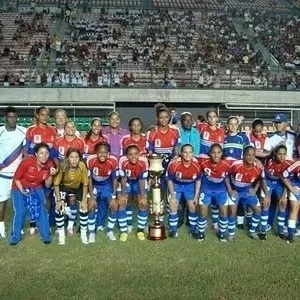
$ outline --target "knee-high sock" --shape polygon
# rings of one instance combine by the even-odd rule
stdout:
[[[197,212],[192,212],[188,211],[188,217],[190,229],[190,233],[191,231],[192,233],[196,232],[197,223],[198,217]]]
[[[232,236],[233,235],[235,235],[236,225],[236,217],[229,217],[228,220],[228,234]]]
[[[107,232],[109,232],[113,231],[115,224],[117,220],[118,216],[117,212],[109,212],[108,217]]]
[[[70,213],[68,221],[68,229],[73,229],[74,224],[76,220],[77,214],[77,205],[76,203],[74,204],[69,205]]]
[[[88,221],[88,212],[81,212],[81,210],[79,214],[80,222],[80,226],[81,232],[83,231],[87,231]]]
[[[225,236],[227,231],[228,223],[228,219],[227,215],[226,217],[221,217],[220,215],[219,220],[219,227],[218,225],[219,231],[219,235],[221,236]]]
[[[143,231],[146,226],[147,222],[148,215],[148,211],[147,210],[145,211],[139,210],[138,213],[138,229],[139,231]]]
[[[267,229],[268,219],[269,210],[262,210],[261,215],[261,232],[266,233]]]
[[[296,221],[292,220],[289,219],[288,222],[288,232],[289,238],[294,239],[295,234],[296,230]]]
[[[284,232],[284,228],[286,216],[286,212],[278,211],[277,219],[278,221],[277,220],[278,226],[278,234],[283,234]]]
[[[178,216],[177,212],[170,212],[169,215],[169,230],[174,233],[176,233],[178,228]]]
[[[253,213],[251,224],[249,231],[249,232],[253,233],[255,232],[257,227],[259,223],[261,214]]]
[[[124,209],[119,209],[118,212],[118,221],[120,228],[121,233],[126,233],[128,229],[127,224],[127,217],[126,208]]]
[[[132,204],[128,204],[126,208],[127,221],[127,225],[130,226],[132,226],[133,218],[133,206]]]
[[[199,216],[198,219],[197,226],[199,233],[204,234],[207,226],[207,223],[206,218]]]
[[[96,228],[96,211],[92,211],[94,212],[89,212],[88,217],[88,231],[89,233],[94,232],[95,232]]]

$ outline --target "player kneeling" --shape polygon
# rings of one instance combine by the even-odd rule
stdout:
[[[88,172],[84,163],[81,159],[81,153],[75,148],[71,148],[67,150],[66,157],[59,163],[58,172],[54,178],[53,182],[56,201],[56,214],[55,216],[60,246],[65,244],[65,230],[64,226],[65,222],[65,216],[69,217],[68,218],[67,232],[68,236],[72,236],[74,231],[73,230],[74,224],[76,220],[78,208],[77,201],[81,201],[80,206],[80,219],[81,239],[84,244],[88,244],[87,233],[88,214],[87,207],[88,177]]]
[[[52,177],[56,172],[54,165],[50,159],[49,161],[49,154],[50,150],[48,145],[44,143],[39,143],[34,148],[35,156],[29,157],[21,162],[16,171],[13,179],[12,192],[12,199],[14,211],[14,215],[12,225],[12,231],[9,243],[11,245],[15,245],[19,243],[21,239],[21,231],[25,222],[26,210],[29,210],[30,222],[36,222],[38,228],[42,239],[45,244],[49,244],[52,240],[49,225],[47,213],[45,206],[46,201],[43,188],[43,185],[50,187],[52,183]]]
[[[178,234],[178,210],[179,202],[183,200],[187,202],[188,210],[188,216],[190,227],[190,235],[192,238],[196,238],[196,234],[197,216],[196,207],[199,195],[200,185],[200,178],[201,170],[196,159],[193,158],[193,147],[189,144],[185,144],[181,150],[181,158],[173,161],[169,164],[167,171],[167,183],[170,196],[170,201],[169,205],[170,209],[169,216],[169,237],[173,238],[177,238]]]
[[[140,152],[138,146],[132,145],[127,147],[126,152],[126,157],[121,157],[119,163],[119,173],[121,180],[121,194],[118,200],[118,219],[120,227],[121,234],[120,239],[122,241],[127,241],[128,236],[126,205],[127,207],[128,197],[132,197],[136,196],[138,199],[138,225],[137,236],[139,240],[144,240],[145,236],[144,232],[147,222],[148,216],[147,193],[148,164],[147,158],[140,156]]]
[[[206,220],[208,213],[208,206],[210,206],[213,200],[219,209],[218,232],[219,241],[223,242],[227,242],[227,236],[228,216],[227,212],[228,208],[228,197],[227,188],[225,182],[227,178],[230,167],[229,163],[222,159],[223,155],[223,151],[220,144],[214,144],[210,147],[209,154],[209,159],[203,161],[200,165],[202,173],[201,180],[201,186],[199,202],[199,209],[198,230],[199,234],[197,240],[201,242],[205,240]]]
[[[116,176],[118,164],[117,158],[110,155],[110,145],[105,142],[100,142],[95,147],[96,155],[89,156],[87,163],[89,174],[89,188],[90,194],[88,222],[89,240],[90,243],[95,242],[96,211],[100,211],[100,224],[105,224],[106,213],[111,203],[112,199],[116,199],[117,174]],[[108,231],[107,235],[110,240],[114,241],[116,239],[113,233],[113,226],[117,219],[116,212],[110,212],[109,216]]]

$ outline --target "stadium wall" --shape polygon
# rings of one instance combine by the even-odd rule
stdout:
[[[3,88],[0,91],[0,103],[6,103],[31,104],[42,103],[46,104],[65,103],[73,104],[78,103],[91,103],[95,104],[103,102],[132,102],[133,104],[137,102],[158,102],[189,103],[219,103],[262,104],[291,105],[300,106],[300,92],[278,91],[272,91],[268,90],[264,91],[234,90],[220,90],[212,89],[208,90],[170,89],[113,89],[100,89],[94,88],[92,89],[78,88]]]

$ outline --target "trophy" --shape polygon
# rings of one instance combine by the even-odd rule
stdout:
[[[161,198],[161,187],[159,181],[160,178],[164,172],[163,163],[165,157],[162,155],[156,154],[152,154],[148,156],[149,164],[149,174],[153,181],[151,185],[152,196],[152,200],[150,200],[150,214],[153,216],[154,220],[149,226],[148,231],[148,240],[162,240],[166,238],[165,231],[165,227],[160,220],[160,216],[164,215],[163,214],[164,206],[163,200]]]

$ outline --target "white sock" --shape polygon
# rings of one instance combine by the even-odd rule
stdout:
[[[4,221],[1,221],[0,224],[0,235],[4,236],[5,234],[5,225]]]
[[[67,229],[73,229],[74,225],[74,221],[69,220],[68,223]]]

